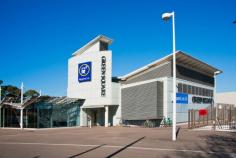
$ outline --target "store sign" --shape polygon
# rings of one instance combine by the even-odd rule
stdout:
[[[104,56],[102,56],[101,61],[101,96],[104,97],[106,96],[106,57]]]
[[[192,102],[195,103],[202,104],[200,103],[207,104],[211,104],[213,100],[211,99],[213,98],[206,98],[193,96],[192,98]]]
[[[92,63],[90,62],[86,62],[84,63],[80,63],[78,66],[78,81],[80,82],[84,82],[91,81],[91,75],[92,67]]]
[[[176,93],[176,103],[181,104],[188,104],[188,94],[182,93]]]

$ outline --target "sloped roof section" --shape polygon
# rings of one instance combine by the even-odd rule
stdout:
[[[190,68],[203,74],[210,76],[214,76],[215,71],[216,72],[220,72],[218,74],[222,73],[222,71],[202,61],[187,54],[182,51],[177,51],[176,54],[176,63],[183,66]],[[170,54],[166,56],[149,64],[126,75],[119,77],[121,80],[125,80],[129,78],[137,75],[142,73],[148,69],[154,67],[158,66],[166,62],[170,62],[173,60],[173,56],[174,55]]]
[[[108,44],[109,46],[112,42],[112,39],[109,38],[103,35],[99,35],[85,45],[73,53],[72,56],[81,55],[83,53],[88,49],[98,42],[100,41]]]

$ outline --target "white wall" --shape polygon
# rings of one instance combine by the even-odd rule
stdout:
[[[115,105],[119,105],[120,99],[120,83],[112,83],[111,79],[112,79],[112,51],[99,51],[99,46],[100,48],[99,41],[92,46],[82,53],[82,54],[71,57],[68,62],[68,80],[67,97],[72,98],[77,98],[86,99],[80,111],[80,126],[87,126],[87,118],[86,107],[92,106],[94,107],[99,106],[103,106],[107,105],[111,106]],[[78,65],[85,62],[91,62],[92,66],[91,77],[91,81],[83,82],[78,82]],[[106,80],[106,95],[101,97],[101,75],[102,71],[101,68],[102,60],[102,56],[106,56],[106,72],[105,76]],[[120,111],[120,106],[118,106],[117,110],[113,118],[113,125],[117,125],[119,123]]]
[[[67,96],[71,98],[79,98],[86,99],[84,105],[84,107],[90,105],[110,105],[111,103],[112,94],[111,87],[111,76],[112,70],[111,51],[100,51],[96,52],[87,52],[80,55],[79,56],[75,56],[69,59],[68,68],[69,66],[68,73],[68,83]],[[78,64],[81,63],[88,62],[91,61],[92,63],[92,80],[87,82],[78,82]],[[101,60],[102,55],[106,57],[106,96],[104,97],[101,96]]]
[[[236,106],[236,92],[225,92],[221,93],[216,93],[216,103],[217,103],[232,104]]]
[[[121,95],[120,83],[114,83],[113,81],[112,86],[112,104],[115,105],[119,105],[117,108],[115,115],[113,117],[113,124],[114,126],[119,125],[121,118],[121,104],[120,104],[121,100],[120,93]]]
[[[193,96],[197,96],[205,98],[210,98],[212,97],[203,96],[188,94],[188,104],[177,104],[176,107],[177,118],[177,122],[182,122],[187,121],[188,117],[188,109],[196,109],[205,108],[211,105],[211,104],[203,104],[192,103],[192,98]],[[172,78],[166,78],[165,82],[163,83],[167,84],[167,101],[168,102],[164,103],[164,106],[167,106],[167,117],[171,118],[172,120],[173,103],[172,104],[173,90],[173,83]],[[185,84],[199,87],[209,89],[214,90],[214,87],[212,87],[196,83],[180,79],[177,79],[177,80],[176,84],[181,83]],[[166,107],[164,107],[165,110]],[[166,93],[165,91],[164,94]]]

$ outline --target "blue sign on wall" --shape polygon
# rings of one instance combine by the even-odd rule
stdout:
[[[92,67],[92,63],[90,62],[86,62],[84,63],[80,63],[78,66],[78,81],[80,82],[84,82],[91,81],[91,75]]]
[[[188,94],[182,93],[176,93],[176,103],[181,104],[188,104]]]

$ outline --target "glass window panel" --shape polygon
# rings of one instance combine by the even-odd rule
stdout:
[[[183,84],[183,93],[187,93],[187,85],[185,84]]]
[[[188,86],[188,94],[192,94],[191,87],[193,86],[189,85]]]

